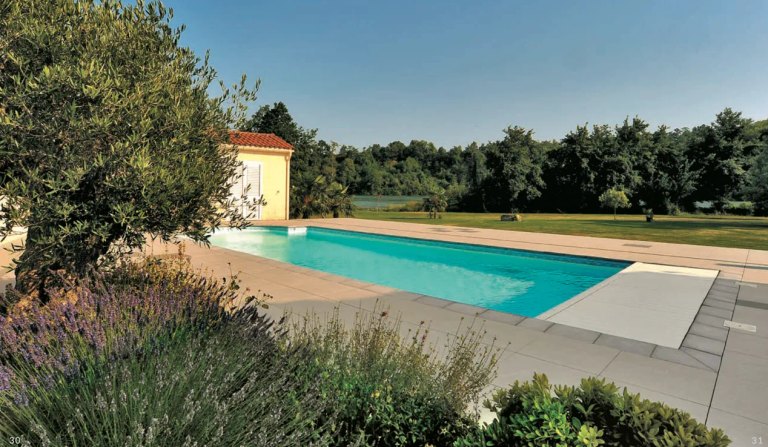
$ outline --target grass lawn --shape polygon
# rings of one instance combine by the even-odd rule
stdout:
[[[363,210],[355,212],[355,217],[363,219],[396,221],[417,223],[495,229],[637,240],[739,248],[768,250],[768,218],[728,216],[705,216],[695,215],[673,216],[657,216],[654,223],[646,223],[644,215],[619,215],[617,220],[613,221],[613,215],[604,214],[523,214],[522,222],[500,222],[500,214],[468,213],[442,213],[443,219],[429,219],[426,212],[379,212],[368,210]]]

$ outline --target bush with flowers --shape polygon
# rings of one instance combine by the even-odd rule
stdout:
[[[327,417],[334,417],[337,431],[334,437],[334,446],[347,446],[362,436],[365,442],[378,446],[446,446],[477,427],[478,415],[470,409],[480,400],[482,390],[494,379],[500,348],[482,343],[486,332],[471,325],[457,328],[455,333],[442,340],[432,340],[428,325],[423,321],[417,328],[406,330],[398,317],[392,317],[377,304],[373,311],[357,310],[352,327],[344,327],[338,311],[324,321],[313,313],[294,320],[288,331],[290,341],[309,346],[322,375],[321,388],[323,395],[332,397],[337,404],[337,411]]]

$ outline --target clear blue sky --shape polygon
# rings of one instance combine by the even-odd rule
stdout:
[[[653,125],[692,126],[713,121],[715,113],[729,106],[754,119],[768,119],[768,1],[523,1],[335,1],[169,0],[164,3],[174,8],[176,24],[186,23],[187,29],[182,41],[201,55],[210,48],[211,62],[228,85],[239,80],[242,73],[263,80],[254,111],[262,104],[284,101],[296,120],[304,127],[319,128],[319,137],[359,147],[398,140],[424,139],[446,147],[501,138],[502,129],[512,124],[534,129],[538,139],[560,138],[581,123],[615,124],[635,114]]]

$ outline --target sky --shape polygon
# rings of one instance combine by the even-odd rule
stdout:
[[[187,24],[181,41],[201,56],[210,48],[211,64],[228,85],[239,81],[243,73],[262,82],[252,113],[265,104],[283,101],[300,126],[319,129],[319,138],[360,147],[396,141],[427,140],[445,148],[500,139],[506,127],[515,125],[534,130],[537,140],[559,139],[582,124],[618,124],[627,117],[639,116],[655,128],[661,124],[675,127],[691,127],[713,121],[716,113],[728,106],[755,120],[768,119],[768,1],[519,1],[364,1],[338,1],[168,0],[163,3],[175,10],[174,24]]]

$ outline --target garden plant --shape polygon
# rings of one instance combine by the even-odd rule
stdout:
[[[324,378],[321,385],[322,395],[333,396],[339,413],[334,414],[338,431],[334,439],[334,446],[345,446],[362,436],[365,441],[375,446],[399,446],[450,445],[477,425],[478,415],[470,409],[479,402],[482,390],[495,378],[497,361],[503,352],[499,347],[481,343],[487,333],[475,324],[459,328],[445,340],[431,339],[428,326],[424,321],[417,328],[405,330],[399,318],[391,316],[377,303],[372,310],[357,310],[352,327],[346,327],[341,321],[338,308],[327,320],[311,313],[302,317],[287,317],[289,338],[295,344],[309,346]]]
[[[618,208],[628,208],[631,204],[624,191],[611,188],[600,196],[599,200],[604,206],[613,210],[614,220],[616,220],[616,213]]]
[[[531,382],[520,383],[516,381],[510,388],[497,391],[483,404],[497,416],[491,424],[487,424],[466,438],[456,442],[455,447],[549,446],[620,447],[631,446],[644,447],[692,447],[696,446],[723,447],[730,445],[730,439],[719,429],[710,429],[686,413],[657,402],[641,399],[639,395],[620,390],[615,384],[596,378],[583,379],[578,387],[550,385],[545,375],[536,374]]]

